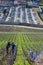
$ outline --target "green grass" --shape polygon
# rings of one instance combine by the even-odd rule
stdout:
[[[42,50],[43,50],[43,34],[0,34],[0,48],[2,48],[6,46],[6,44],[8,41],[13,42],[17,45],[18,45],[18,47],[16,59],[13,65],[30,65],[28,61],[27,61],[22,49],[22,47],[25,48],[26,52],[29,47],[32,49],[34,50],[32,51],[38,52]],[[32,63],[32,65],[33,65],[33,64]]]
[[[43,21],[43,7],[42,10],[41,8],[42,12],[38,12],[38,14],[41,20]]]
[[[40,16],[43,22],[43,13],[40,13]]]
[[[43,6],[43,2],[39,2],[38,4],[42,6]]]

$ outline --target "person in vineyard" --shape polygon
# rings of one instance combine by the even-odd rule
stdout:
[[[11,44],[10,43],[9,41],[6,46],[6,53],[8,54],[9,49]]]
[[[37,55],[35,52],[31,51],[30,53],[31,57],[31,60],[34,61],[36,59]]]
[[[15,46],[14,42],[13,44],[12,42],[12,52],[14,55]]]

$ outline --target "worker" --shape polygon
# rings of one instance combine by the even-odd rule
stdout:
[[[10,43],[9,41],[6,46],[6,49],[7,55],[11,44]]]

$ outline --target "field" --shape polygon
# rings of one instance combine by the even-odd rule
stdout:
[[[11,41],[9,42],[13,42],[17,45],[18,49],[17,47],[17,53],[16,58],[13,64],[14,65],[36,65],[32,63],[32,64],[29,63],[26,56],[25,55],[23,49],[24,48],[26,52],[28,51],[29,47],[33,50],[33,51],[38,52],[43,50],[43,33],[42,35],[39,31],[40,34],[34,33],[36,34],[32,33],[24,34],[21,32],[22,33],[17,34],[19,33],[14,34],[16,33],[12,34],[9,34],[11,33],[7,34],[3,33],[4,34],[0,33],[0,49],[5,47],[7,43],[7,42]],[[5,65],[3,62],[2,60],[3,65]],[[1,65],[1,64],[0,63],[0,65]]]
[[[40,17],[43,22],[43,13],[40,13]]]
[[[38,6],[43,6],[43,2],[41,1],[42,2],[38,1],[39,4],[36,3],[33,2],[33,7],[34,6],[38,8],[30,8],[30,6],[28,9],[26,4],[26,8],[24,4],[23,5],[19,5],[18,7],[18,5],[16,6],[14,5],[14,1],[13,4],[14,6],[9,7],[4,6],[6,7],[1,6],[3,7],[0,6],[0,22],[2,25],[1,24],[0,27],[0,65],[43,65],[43,54],[39,54],[42,52],[43,52],[43,28],[38,28],[40,27],[36,28],[38,27],[33,27],[34,26],[38,25],[36,26],[43,25],[43,14],[41,13],[40,12],[38,17],[38,14],[39,10],[38,12],[39,9],[40,8],[37,6],[40,5]],[[7,53],[6,48],[6,46],[8,42],[10,42],[12,46],[12,42],[15,44],[16,48],[14,48],[14,53],[12,53],[12,47],[9,48],[9,51],[7,55],[6,51]],[[37,58],[35,59],[36,61],[32,60],[34,58],[31,58],[31,54],[30,56],[31,51],[37,54],[37,56],[40,56],[38,57],[39,63],[38,61],[37,63]],[[3,25],[5,23],[6,24],[19,24],[19,23],[21,24],[19,25],[12,25],[10,26],[11,25],[6,26],[8,25]],[[24,26],[23,28],[23,25],[20,25],[23,24],[25,23],[26,25],[29,24],[29,26]],[[30,24],[32,24],[32,27],[30,27],[29,28]],[[31,0],[29,4],[31,4],[29,6],[32,4]],[[8,6],[11,4],[9,2],[9,5]],[[3,12],[7,11],[6,12],[6,13]],[[7,6],[7,1],[6,4]],[[41,20],[42,18],[42,22]],[[33,55],[35,55],[34,53]]]

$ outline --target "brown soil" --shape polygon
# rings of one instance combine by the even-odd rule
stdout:
[[[38,60],[35,61],[35,65],[43,65],[43,54],[42,52],[39,56]]]

